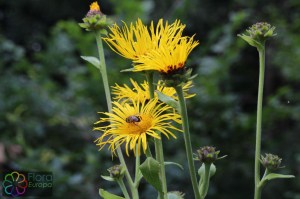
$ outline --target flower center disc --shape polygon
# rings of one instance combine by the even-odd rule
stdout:
[[[151,129],[152,124],[152,120],[153,120],[151,116],[147,115],[141,115],[141,121],[139,122],[134,122],[128,123],[127,128],[128,128],[128,132],[132,133],[133,134],[140,134],[145,133],[150,127]]]

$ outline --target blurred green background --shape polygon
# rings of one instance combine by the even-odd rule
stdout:
[[[300,161],[300,67],[300,0],[275,1],[217,0],[204,1],[192,0],[148,0],[144,1],[138,0],[104,0],[99,2],[103,13],[112,16],[117,23],[134,21],[139,17],[146,23],[163,18],[172,22],[178,18],[186,25],[185,35],[195,34],[200,43],[190,56],[188,64],[198,75],[194,81],[195,87],[191,90],[198,95],[187,102],[194,150],[201,146],[208,145],[216,146],[227,158],[217,162],[217,174],[212,178],[208,198],[221,199],[253,198],[253,165],[255,134],[256,102],[258,79],[258,55],[255,49],[236,36],[255,22],[265,21],[277,27],[277,37],[267,41],[265,91],[264,95],[262,153],[275,153],[282,157],[285,168],[280,172],[297,175],[295,179],[273,181],[265,187],[262,198],[275,199],[300,199],[299,165]],[[8,1],[0,0],[0,170],[4,171],[9,169],[35,171],[52,171],[54,175],[54,186],[52,198],[99,198],[97,188],[101,187],[120,195],[120,189],[114,184],[103,180],[99,175],[108,175],[106,169],[118,162],[116,157],[112,162],[110,154],[106,148],[100,152],[93,142],[100,134],[92,131],[93,124],[98,118],[97,111],[106,111],[106,103],[101,79],[97,70],[80,59],[80,55],[97,56],[94,35],[79,29],[78,24],[87,12],[92,1],[69,0],[20,0]],[[188,175],[183,140],[180,135],[178,140],[164,140],[165,159],[183,164],[186,169],[182,171],[173,165],[167,168],[168,189],[184,192],[187,199],[193,198],[191,185]],[[144,77],[134,74],[120,74],[119,70],[131,67],[130,62],[112,52],[105,43],[110,85],[126,83],[132,77],[140,80]],[[153,188],[142,181],[140,188],[141,198],[156,198]],[[133,169],[133,157],[127,159],[130,169]],[[196,166],[201,166],[197,161]]]

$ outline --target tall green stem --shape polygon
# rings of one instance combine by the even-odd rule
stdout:
[[[160,163],[160,172],[159,174],[162,185],[162,192],[159,192],[159,198],[162,199],[167,199],[167,187],[165,171],[164,159],[163,152],[162,140],[160,139],[154,139],[155,145],[156,156],[156,160]],[[154,98],[154,92],[153,77],[153,73],[151,72],[149,72],[146,74],[149,87],[150,97],[151,99]]]
[[[254,199],[260,199],[261,197],[261,189],[257,186],[260,182],[260,164],[261,144],[261,133],[262,113],[263,91],[264,83],[265,61],[265,49],[264,44],[262,48],[258,48],[259,56],[259,69],[260,67],[259,74],[258,97],[257,100],[257,113],[256,132],[256,139],[255,158],[255,190]]]
[[[182,118],[182,126],[184,133],[184,138],[186,151],[188,162],[189,170],[193,188],[195,197],[195,199],[200,199],[200,193],[199,193],[197,180],[195,168],[194,164],[193,157],[191,142],[189,129],[189,125],[187,111],[186,104],[182,88],[182,86],[176,86],[175,89],[178,96],[180,107],[180,111]]]
[[[206,196],[208,191],[210,178],[210,171],[211,163],[204,163],[205,171],[203,178],[204,178],[202,182],[203,184],[200,185],[200,193],[201,199],[204,199]]]
[[[126,199],[130,199],[130,197],[128,193],[125,185],[122,179],[118,180],[117,181],[117,182],[119,185]]]
[[[103,84],[105,91],[106,100],[109,113],[112,109],[111,97],[109,83],[107,73],[105,58],[104,54],[103,45],[101,37],[101,33],[97,32],[96,33],[96,39],[98,50],[99,57],[100,61],[100,72],[102,76]]]
[[[105,93],[108,110],[110,112],[112,112],[112,104],[110,90],[107,73],[106,66],[105,58],[104,53],[102,41],[100,32],[95,32],[95,34],[97,45],[100,62],[100,72],[102,77],[104,89],[105,89]],[[130,187],[132,195],[134,199],[139,199],[137,190],[134,185],[133,181],[130,175],[120,147],[117,147],[117,151],[118,157],[122,166],[125,168],[125,176]]]
[[[140,156],[138,154],[138,145],[136,145],[136,154],[135,169],[135,178],[134,183],[136,188],[137,186],[138,188],[140,180],[139,178],[140,174],[139,176],[140,172],[139,168],[140,164]]]

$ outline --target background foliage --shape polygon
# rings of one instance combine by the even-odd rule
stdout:
[[[300,161],[300,91],[300,75],[299,71],[300,55],[300,2],[296,0],[277,1],[273,0],[258,1],[231,0],[227,1],[173,0],[147,0],[103,1],[99,2],[103,12],[113,17],[117,23],[135,21],[138,17],[143,19],[146,23],[161,18],[172,21],[179,17],[187,26],[185,35],[195,35],[201,44],[192,54],[187,64],[199,75],[194,81],[195,87],[191,90],[198,95],[188,101],[188,105],[194,150],[203,145],[213,145],[229,156],[225,159],[217,162],[217,174],[213,177],[208,198],[229,199],[252,198],[253,188],[253,168],[256,104],[258,77],[258,55],[255,48],[249,46],[236,35],[255,22],[266,21],[277,27],[278,36],[267,43],[267,58],[263,119],[263,140],[262,151],[277,154],[282,157],[285,167],[281,172],[296,175],[295,179],[274,181],[266,186],[263,193],[264,198],[275,198],[300,199],[299,165]],[[105,99],[100,77],[97,70],[80,59],[79,55],[96,55],[96,48],[93,34],[84,32],[76,25],[87,12],[90,1],[66,0],[38,1],[34,0],[0,1],[0,171],[11,169],[54,172],[55,187],[52,198],[99,198],[97,189],[101,186],[116,193],[121,193],[114,184],[103,181],[100,177],[112,165],[110,153],[106,150],[99,152],[93,142],[99,134],[92,131],[93,124],[97,119],[97,112],[106,110]],[[120,74],[119,70],[130,67],[130,62],[113,53],[107,48],[106,54],[109,70],[110,83],[126,83],[130,77],[143,78],[132,74]],[[192,189],[186,168],[183,172],[176,167],[170,166],[167,170],[169,190],[178,190],[186,193],[186,198],[191,198]],[[166,160],[179,162],[187,168],[182,138],[170,141],[165,140],[164,145]],[[143,198],[152,198],[154,189],[142,182],[140,190]],[[127,158],[131,168],[132,158]]]

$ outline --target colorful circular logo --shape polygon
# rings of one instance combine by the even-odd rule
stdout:
[[[6,195],[14,197],[20,196],[24,194],[28,186],[28,182],[24,174],[19,173],[15,171],[11,173],[5,175],[4,180],[2,183],[3,188]]]

